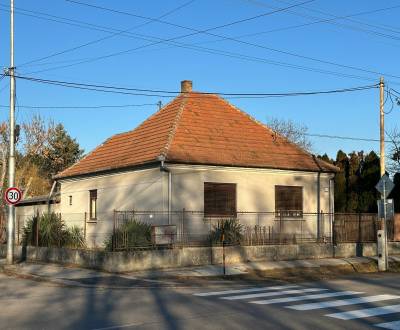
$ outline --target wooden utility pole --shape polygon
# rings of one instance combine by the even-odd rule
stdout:
[[[385,173],[385,145],[384,140],[385,136],[384,123],[384,79],[385,78],[381,77],[379,87],[380,85],[380,176],[382,177]]]
[[[384,78],[381,76],[379,85],[380,89],[380,173],[381,179],[385,174],[385,143],[384,138],[385,140],[384,119]],[[388,268],[388,256],[387,233],[386,208],[386,188],[384,182],[383,190],[383,194],[382,192],[381,197],[383,204],[383,220],[382,224],[383,236],[383,249],[384,249],[382,257],[384,258],[383,262],[383,266],[380,270],[386,271]]]

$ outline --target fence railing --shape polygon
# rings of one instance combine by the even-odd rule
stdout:
[[[159,248],[171,246],[201,246],[220,245],[224,240],[226,244],[254,245],[277,244],[285,244],[307,242],[331,242],[331,222],[333,218],[333,214],[317,213],[304,213],[294,216],[288,216],[282,212],[278,214],[274,212],[236,212],[234,217],[220,216],[209,217],[205,212],[183,210],[170,212],[140,211],[114,211],[112,247],[114,251],[142,248]],[[138,240],[137,232],[146,232],[147,224],[147,239]],[[224,239],[221,238],[224,233]]]
[[[302,213],[294,216],[284,212],[236,212],[234,217],[221,216],[221,217],[210,216],[200,211],[184,210],[169,212],[157,211],[118,211],[98,212],[96,219],[90,219],[87,213],[71,213],[61,214],[62,219],[66,226],[79,228],[88,248],[104,248],[114,251],[141,249],[157,249],[187,246],[219,246],[224,240],[226,245],[240,245],[247,246],[277,244],[317,243],[376,242],[376,231],[381,228],[381,223],[376,214],[362,213]],[[16,223],[16,244],[23,244],[24,227],[33,216],[28,214],[17,214]],[[388,240],[393,240],[395,224],[394,219],[387,219]],[[40,231],[35,227],[33,231],[34,239],[29,240],[36,245],[40,244],[38,237]]]

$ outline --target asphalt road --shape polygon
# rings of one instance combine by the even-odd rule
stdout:
[[[291,283],[264,281],[257,282],[219,281],[202,281],[197,283],[187,282],[176,285],[157,283],[144,286],[115,277],[112,284],[116,287],[90,287],[91,284],[102,283],[101,279],[85,280],[83,286],[62,286],[49,283],[0,275],[0,329],[7,329],[379,329],[378,325],[384,323],[388,329],[400,329],[400,277],[397,273],[389,274],[363,274],[343,279],[302,283]],[[76,284],[83,282],[77,279]]]

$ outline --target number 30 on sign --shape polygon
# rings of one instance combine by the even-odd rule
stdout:
[[[13,205],[17,204],[21,199],[22,195],[21,191],[17,188],[15,187],[11,187],[7,189],[5,193],[5,200],[8,204]]]

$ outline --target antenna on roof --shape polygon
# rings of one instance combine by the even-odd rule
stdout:
[[[162,106],[163,105],[161,100],[157,102],[158,110],[161,110]]]

